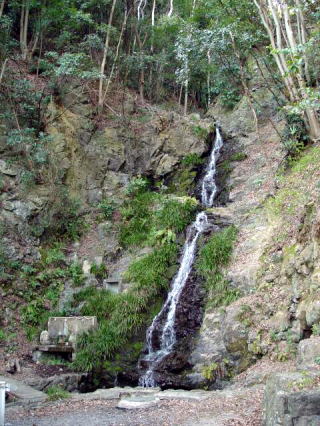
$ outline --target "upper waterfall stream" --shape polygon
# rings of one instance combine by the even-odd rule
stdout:
[[[191,272],[194,261],[198,239],[205,229],[208,223],[208,219],[206,213],[202,211],[197,215],[196,220],[187,228],[187,237],[185,242],[178,272],[172,284],[171,289],[163,306],[160,312],[154,319],[146,334],[147,350],[147,354],[144,359],[148,364],[148,370],[139,378],[139,385],[146,387],[152,387],[157,385],[154,373],[156,367],[171,351],[177,340],[175,326],[176,312],[179,301],[185,285]],[[207,208],[212,206],[217,192],[217,186],[215,181],[216,171],[216,163],[223,145],[223,140],[218,128],[217,128],[214,142],[206,172],[202,182],[201,193],[201,204]],[[154,337],[158,332],[163,325],[158,344],[154,343]]]

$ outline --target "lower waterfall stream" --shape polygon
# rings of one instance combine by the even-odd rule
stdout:
[[[160,312],[154,319],[146,334],[147,354],[143,360],[148,366],[147,371],[139,378],[139,386],[150,387],[158,386],[154,373],[157,366],[172,350],[177,340],[176,336],[175,323],[177,306],[184,288],[192,269],[196,252],[198,238],[204,231],[208,224],[207,214],[203,211],[197,214],[196,220],[187,228],[187,237],[185,242],[178,272],[175,277],[172,284],[171,289],[163,306]],[[201,204],[207,208],[212,206],[217,192],[217,187],[215,179],[216,173],[216,163],[223,145],[223,140],[220,132],[217,126],[215,138],[206,172],[202,181],[201,192]],[[160,337],[157,339],[153,338],[159,334],[160,329]],[[154,344],[154,340],[159,340],[158,344]]]

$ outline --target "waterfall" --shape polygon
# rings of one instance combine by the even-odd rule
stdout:
[[[179,301],[185,285],[191,272],[196,251],[198,238],[206,228],[209,221],[205,212],[200,212],[197,216],[195,222],[188,227],[186,241],[184,245],[183,252],[180,263],[180,268],[172,284],[171,289],[163,306],[160,312],[154,319],[147,331],[146,339],[147,347],[147,354],[143,361],[148,362],[148,368],[144,375],[139,378],[139,386],[152,387],[157,385],[154,375],[155,368],[171,351],[176,341],[176,333],[175,326],[176,312]],[[201,202],[203,206],[208,208],[212,206],[217,192],[217,186],[215,181],[216,169],[216,163],[221,149],[223,145],[223,140],[218,128],[217,128],[214,142],[206,172],[202,182],[201,193]],[[153,336],[158,333],[164,318],[164,323],[159,342],[160,348],[158,349],[154,347]]]

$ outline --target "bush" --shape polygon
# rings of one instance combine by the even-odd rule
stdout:
[[[287,153],[288,157],[296,157],[304,148],[308,144],[309,140],[308,133],[303,119],[299,116],[291,114],[286,116],[286,125],[283,131],[281,140]]]

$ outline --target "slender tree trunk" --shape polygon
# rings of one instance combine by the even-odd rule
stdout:
[[[0,3],[0,18],[2,17],[4,9],[5,4],[5,0],[1,0],[3,1]]]
[[[184,90],[185,88],[184,97],[184,113],[185,117],[187,115],[188,101],[188,90],[189,82],[190,81],[186,80]]]
[[[144,101],[144,94],[145,78],[145,74],[144,69],[142,64],[142,69],[140,70],[139,81],[139,89],[140,99],[143,104]]]
[[[170,17],[172,16],[173,12],[173,0],[169,0],[169,10],[167,16]]]
[[[183,89],[183,85],[181,84],[179,92],[179,95],[178,104],[181,105],[182,97]]]
[[[115,56],[112,67],[106,86],[103,97],[103,103],[105,102],[106,96],[111,82],[113,77],[114,71],[118,58],[121,44],[123,35],[127,20],[127,18],[128,14],[126,10],[125,13],[124,19],[122,25],[121,31],[119,37]]]
[[[5,72],[5,71],[8,60],[8,58],[6,58],[3,63],[1,68],[0,77],[0,86]]]
[[[211,75],[210,71],[211,61],[211,55],[210,48],[207,52],[208,64],[207,81],[207,106],[209,109],[209,105],[211,104]]]
[[[106,36],[104,47],[103,55],[100,68],[99,90],[98,106],[100,110],[101,109],[103,108],[103,100],[104,102],[103,89],[104,77],[106,62],[109,46],[111,28],[116,2],[118,0],[113,0],[111,9],[108,22],[108,26]]]
[[[298,104],[303,101],[308,99],[307,83],[311,81],[308,69],[308,58],[304,52],[303,56],[305,64],[303,66],[299,64],[298,69],[294,74],[290,71],[288,60],[295,61],[294,55],[297,51],[298,44],[306,45],[307,41],[307,33],[301,0],[294,0],[296,6],[295,10],[289,9],[288,3],[284,0],[280,2],[275,2],[272,0],[253,0],[258,9],[261,19],[268,33],[273,49],[273,55],[289,94],[290,100]],[[320,140],[320,124],[317,112],[314,108],[307,108],[304,112],[305,122],[312,140]],[[293,27],[291,17],[295,14],[296,18],[296,28]],[[287,59],[283,50],[284,47],[288,48],[288,52],[289,58]]]
[[[234,53],[238,60],[238,62],[240,70],[240,78],[244,93],[248,101],[254,120],[256,131],[258,131],[258,120],[256,112],[254,106],[254,101],[246,81],[244,68],[242,63],[240,54],[237,48],[235,40],[233,35],[231,31],[229,32],[231,39]]]

